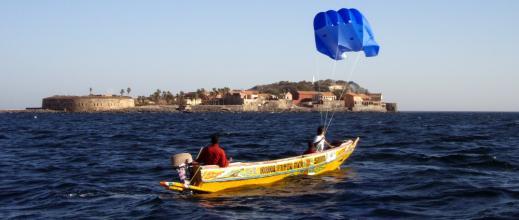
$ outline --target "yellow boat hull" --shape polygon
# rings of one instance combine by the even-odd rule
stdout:
[[[160,183],[167,189],[175,191],[183,191],[190,190],[199,193],[211,193],[221,191],[227,189],[247,186],[269,184],[283,179],[289,176],[298,175],[315,175],[339,169],[342,164],[353,152],[360,138],[357,138],[353,141],[346,141],[339,146],[322,152],[276,160],[248,163],[232,163],[229,167],[221,168],[217,166],[202,166],[189,185],[176,182],[170,182],[164,181]]]

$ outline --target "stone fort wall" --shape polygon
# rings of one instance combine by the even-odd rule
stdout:
[[[116,110],[135,107],[134,101],[131,97],[111,96],[57,96],[53,97],[44,98],[42,102],[42,108],[45,109],[62,111],[77,112],[92,112],[99,111]]]

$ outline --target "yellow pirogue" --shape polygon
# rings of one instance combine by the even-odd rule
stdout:
[[[269,184],[275,182],[292,175],[315,175],[334,170],[339,169],[341,165],[353,152],[360,138],[354,140],[349,140],[342,142],[339,146],[320,152],[299,156],[275,160],[256,162],[243,163],[239,162],[235,163],[231,163],[228,167],[223,168],[213,165],[201,166],[196,172],[189,184],[185,184],[177,182],[171,182],[163,181],[159,183],[167,189],[175,191],[183,191],[190,190],[197,193],[211,193],[227,189],[251,185]]]

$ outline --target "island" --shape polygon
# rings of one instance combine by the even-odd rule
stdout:
[[[83,96],[63,96],[59,95],[43,98],[41,110],[46,111],[85,112],[300,112],[323,111],[358,112],[397,112],[397,104],[384,102],[382,93],[372,93],[354,82],[338,81],[328,79],[314,82],[303,81],[297,82],[282,81],[265,85],[258,85],[248,89],[213,88],[210,92],[203,88],[190,92],[181,91],[175,95],[168,91],[157,90],[148,96],[139,96],[133,99],[129,94],[131,89],[126,90],[122,89],[120,95],[97,95],[91,94]],[[27,110],[37,110],[32,108]]]

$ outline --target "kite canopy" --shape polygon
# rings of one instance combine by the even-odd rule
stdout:
[[[348,9],[344,8],[337,11],[331,10],[325,12],[321,12],[316,15],[314,19],[314,27],[316,44],[317,50],[335,60],[342,60],[345,56],[347,52],[353,52],[364,51],[366,57],[378,56],[380,46],[375,42],[374,35],[366,18],[356,9]]]

